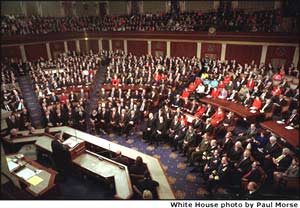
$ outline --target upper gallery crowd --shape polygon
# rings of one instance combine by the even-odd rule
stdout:
[[[282,27],[283,17],[280,10],[257,11],[251,12],[240,10],[233,10],[224,12],[211,12],[205,13],[200,11],[196,12],[184,12],[177,14],[172,13],[146,14],[120,15],[121,16],[107,15],[103,17],[95,16],[77,17],[73,16],[61,17],[49,17],[33,16],[27,17],[23,16],[7,15],[1,17],[1,34],[6,35],[26,35],[45,34],[59,32],[78,32],[87,31],[91,32],[100,31],[206,31],[211,27],[215,27],[218,31],[249,32],[294,32],[292,31],[285,31]],[[296,30],[297,20],[292,23],[294,25],[293,30]]]

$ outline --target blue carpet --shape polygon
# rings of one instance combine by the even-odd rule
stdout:
[[[136,150],[144,153],[150,155],[159,159],[167,177],[170,184],[174,192],[177,199],[202,199],[206,191],[201,184],[202,180],[198,173],[192,173],[188,172],[193,168],[187,166],[184,162],[186,158],[179,155],[178,152],[172,152],[169,145],[163,144],[157,147],[148,144],[142,141],[141,131],[136,134],[131,135],[127,141],[121,136],[118,136],[114,134],[106,135],[101,135],[100,137],[119,144]]]

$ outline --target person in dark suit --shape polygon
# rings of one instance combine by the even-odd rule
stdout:
[[[157,188],[159,185],[160,184],[156,181],[151,179],[149,171],[146,171],[144,174],[144,178],[137,183],[137,184],[133,186],[134,189],[141,197],[144,190],[148,190],[151,191],[152,195],[153,195],[153,199],[158,199]]]
[[[172,107],[176,107],[175,108],[183,106],[182,105],[182,99],[181,99],[179,94],[177,94],[175,99],[174,99],[172,103]]]
[[[287,114],[284,118],[284,120],[287,126],[288,125],[295,126],[299,125],[299,119],[300,121],[299,115],[297,109],[293,109],[291,113]]]
[[[229,161],[233,164],[238,162],[238,161],[241,157],[244,151],[244,147],[243,149],[242,144],[240,141],[236,141],[232,147],[227,154],[228,156]]]
[[[163,116],[161,116],[163,115],[159,116],[158,121],[157,120],[156,125],[154,131],[153,131],[151,136],[151,140],[150,144],[153,144],[154,141],[158,147],[159,142],[162,141],[165,134],[166,129],[165,128],[165,122]]]
[[[242,176],[242,181],[246,182],[253,181],[257,183],[259,183],[261,179],[262,175],[262,171],[261,173],[260,168],[261,168],[258,161],[253,161],[253,163],[252,163],[250,171],[249,171],[245,174]]]
[[[272,105],[271,99],[266,99],[265,103],[262,107],[260,111],[262,113],[266,113],[271,111],[272,109],[273,103]]]
[[[185,156],[186,155],[188,150],[190,150],[188,149],[196,146],[196,137],[194,128],[190,125],[188,128],[187,132],[183,140],[182,144],[179,143],[180,153],[183,152],[183,156]]]
[[[231,132],[227,132],[224,139],[222,140],[220,145],[221,149],[221,153],[224,154],[228,155],[228,154],[232,148],[234,144],[232,134]]]
[[[86,119],[85,121],[86,117],[85,113],[82,108],[83,107],[79,107],[78,111],[76,115],[75,120],[76,125],[79,130],[84,131],[86,130]]]
[[[264,156],[265,154],[264,158],[266,159],[273,158],[271,157],[275,158],[279,156],[281,152],[281,149],[278,143],[277,142],[277,138],[273,136],[272,135],[269,139],[269,141],[264,149]]]
[[[202,116],[203,116],[203,119],[206,119],[211,117],[215,112],[215,111],[211,105],[212,104],[208,104],[205,112]]]
[[[246,173],[250,170],[252,162],[251,161],[251,154],[250,150],[248,150],[246,149],[243,154],[243,155],[237,163],[235,163],[235,167],[238,169],[236,170],[242,174],[242,175]]]
[[[144,174],[146,170],[147,172],[147,168],[146,164],[143,163],[143,161],[142,157],[138,156],[136,159],[134,164],[129,167],[129,170],[130,176],[132,180],[133,185],[137,184],[139,180],[144,178]]]
[[[172,152],[177,151],[177,149],[179,141],[182,141],[185,135],[187,128],[187,127],[184,120],[181,120],[180,125],[174,135],[174,136],[171,141],[171,146],[173,147]]]
[[[168,130],[167,131],[168,142],[172,143],[171,142],[173,138],[174,138],[175,134],[178,129],[180,125],[180,123],[178,119],[178,116],[175,115],[173,120],[172,121]]]
[[[115,155],[116,156],[111,159],[117,162],[127,166],[131,165],[129,159],[126,157],[122,155],[121,151],[116,151]]]
[[[255,181],[250,181],[247,186],[247,191],[243,196],[242,194],[242,199],[247,200],[256,200],[260,199],[260,196],[258,191],[258,187],[257,183],[253,182]]]
[[[61,173],[62,177],[62,179],[65,179],[68,174],[70,173],[71,169],[71,156],[67,146],[62,143],[63,142],[62,138],[62,134],[57,134],[51,143],[52,153],[52,157],[55,164],[55,166],[59,173]]]
[[[116,109],[114,106],[111,110],[111,113],[109,115],[109,129],[113,131],[116,130],[119,118],[119,116],[117,112],[116,113]]]
[[[143,130],[143,139],[147,141],[148,142],[150,142],[150,137],[155,129],[156,120],[154,118],[153,113],[149,113],[147,122],[146,123],[146,128],[144,132]]]
[[[215,191],[217,187],[221,185],[223,186],[227,184],[225,183],[228,183],[229,174],[230,172],[229,163],[227,157],[222,157],[221,162],[217,169],[212,171],[208,178],[208,180],[206,184],[207,191],[208,191],[210,195]]]
[[[99,114],[99,119],[100,131],[105,134],[107,133],[107,131],[109,123],[109,111],[107,107],[103,106],[102,105],[101,112]]]
[[[127,115],[126,117],[126,111],[127,110],[123,109],[122,108],[121,113],[119,117],[119,119],[118,128],[120,129],[119,133],[120,135],[123,134],[123,130],[125,127],[125,123]]]
[[[122,133],[125,133],[126,137],[126,141],[128,139],[128,135],[130,130],[135,126],[137,121],[136,112],[133,110],[131,110],[130,113],[130,115],[126,117],[125,124],[124,128]]]
[[[213,131],[213,128],[211,124],[211,119],[209,118],[208,117],[205,121],[205,125],[204,123],[201,133],[202,136],[204,133],[208,133],[206,134],[211,135]]]
[[[245,146],[246,142],[247,142],[252,138],[256,138],[258,134],[259,133],[255,124],[253,122],[251,125],[250,123],[250,128],[245,131],[246,132],[239,133],[237,138],[236,138],[237,140],[242,142],[243,146]]]
[[[96,126],[100,125],[99,124],[99,117],[98,113],[96,109],[94,109],[91,114],[90,116],[90,120],[91,130],[92,132],[96,132]]]

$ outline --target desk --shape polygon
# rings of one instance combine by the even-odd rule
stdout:
[[[159,199],[176,199],[162,167],[159,160],[156,158],[138,151],[129,148],[109,141],[81,131],[80,130],[76,130],[70,127],[63,126],[61,127],[54,127],[50,128],[50,132],[55,132],[62,131],[67,134],[77,137],[86,142],[102,148],[109,150],[113,152],[121,151],[123,155],[134,160],[135,160],[137,156],[141,156],[143,158],[143,162],[146,164],[149,171],[152,179],[157,181],[160,185],[157,188]],[[49,152],[52,152],[51,145],[51,137],[39,137],[36,141],[37,146],[43,148]],[[42,129],[38,129],[34,132],[38,133],[42,133],[45,131]],[[21,133],[26,133],[25,131]]]
[[[116,192],[115,198],[120,199],[130,199],[133,194],[132,186],[131,183],[128,170],[126,166],[96,154],[86,150],[87,151],[71,161],[76,165],[81,168],[86,170],[94,175],[99,176],[105,179],[113,178]]]
[[[7,129],[6,117],[7,119],[9,116],[12,112],[13,111],[8,111],[1,109],[1,131],[5,130],[6,129]]]
[[[295,147],[299,146],[299,131],[298,129],[294,129],[290,130],[286,129],[284,124],[279,124],[275,121],[266,121],[259,124],[264,128],[269,130],[275,134],[281,137],[293,146]]]
[[[26,190],[31,194],[36,197],[38,197],[44,194],[54,187],[55,185],[54,181],[55,177],[57,174],[57,172],[51,169],[45,167],[36,162],[29,159],[25,157],[21,158],[23,159],[19,159],[21,166],[11,171],[11,173],[26,185]],[[27,168],[33,171],[40,170],[42,170],[40,172],[35,175],[39,177],[44,180],[42,181],[36,185],[33,185],[28,182],[28,180],[25,180],[17,175],[23,168]],[[8,155],[10,156],[5,156],[10,160],[14,159],[16,155]]]
[[[114,87],[116,90],[120,88],[123,90],[126,90],[131,89],[132,91],[139,90],[147,89],[149,87],[145,85],[128,85],[114,86],[109,84],[105,84],[103,85],[102,85],[98,88],[101,88],[99,89],[104,88],[104,90],[110,90]]]
[[[217,107],[221,107],[226,110],[229,111],[233,112],[237,115],[250,121],[255,121],[255,120],[258,116],[263,115],[258,111],[254,113],[251,113],[249,108],[246,107],[238,103],[234,103],[234,102],[217,98],[212,98],[202,97],[204,98],[200,98],[200,102],[206,103]]]

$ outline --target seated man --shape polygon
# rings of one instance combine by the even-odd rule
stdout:
[[[148,119],[146,123],[146,128],[144,132],[143,130],[143,139],[147,141],[148,142],[150,141],[150,137],[153,132],[155,129],[155,124],[156,120],[154,118],[153,113],[149,113]]]
[[[154,141],[158,147],[159,141],[162,141],[165,134],[166,129],[165,128],[165,124],[163,116],[159,116],[157,123],[156,121],[156,126],[153,132],[152,131],[151,139],[151,143],[149,144],[153,144]]]

